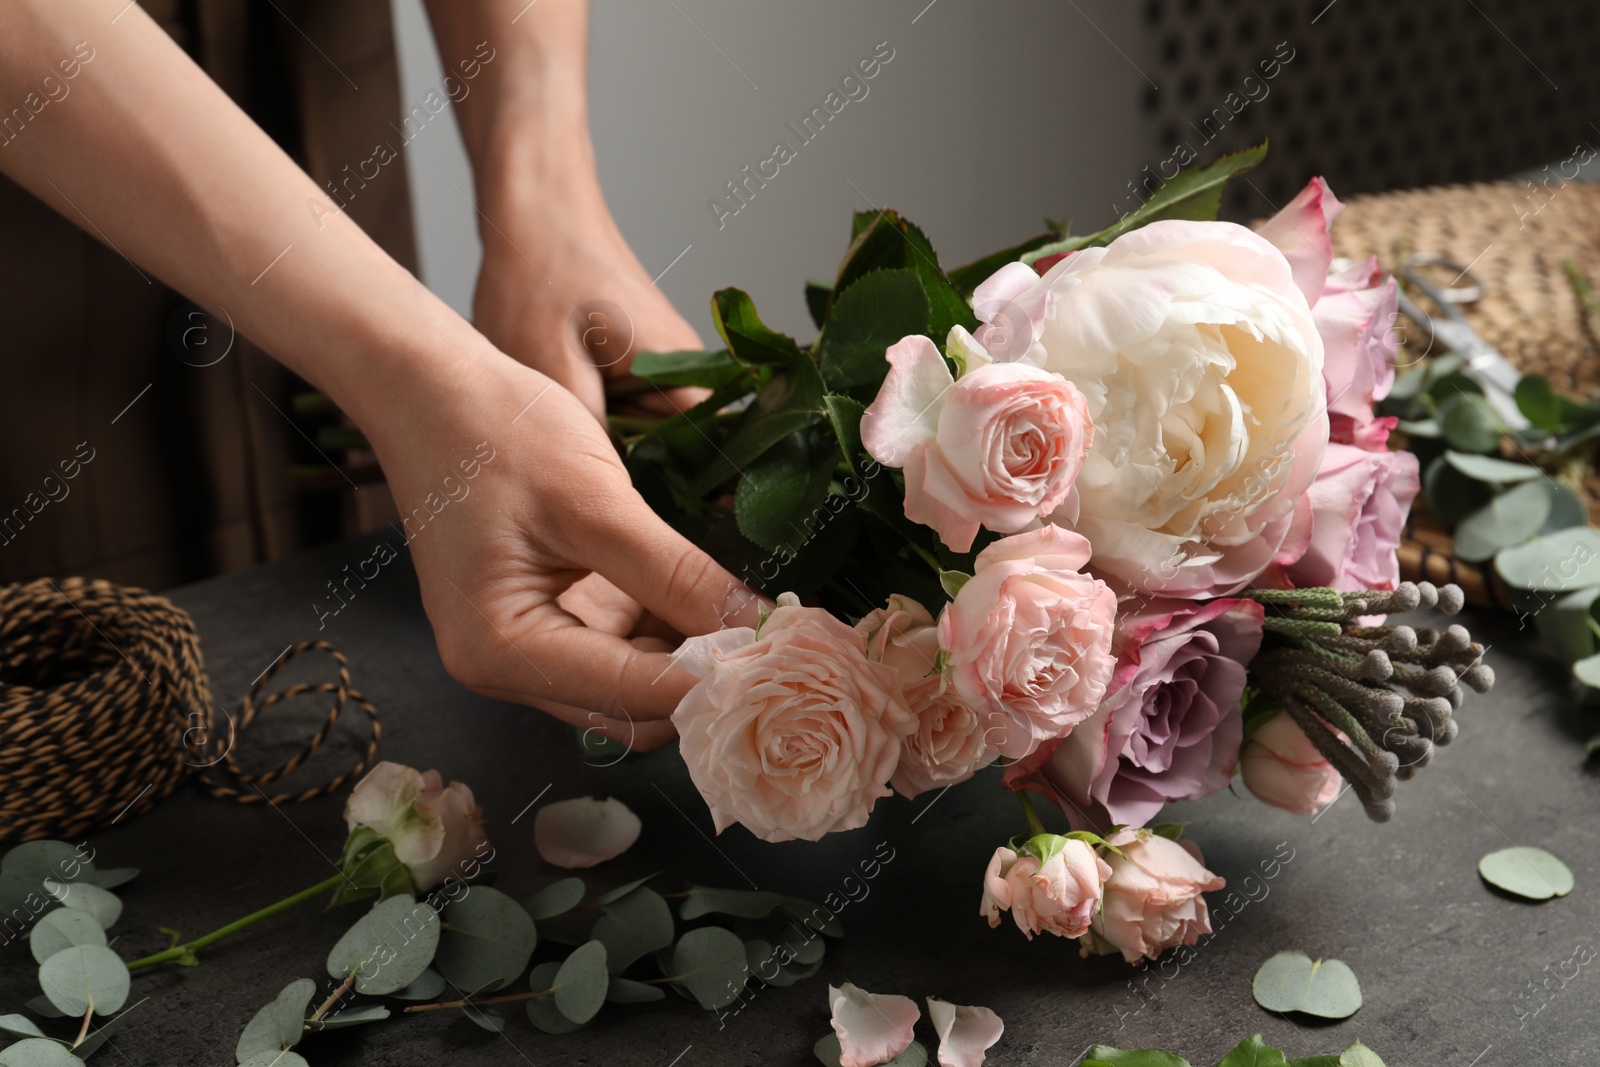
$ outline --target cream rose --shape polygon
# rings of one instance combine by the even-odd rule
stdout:
[[[1343,787],[1343,779],[1306,734],[1287,712],[1281,712],[1255,730],[1242,749],[1239,764],[1244,785],[1258,798],[1269,804],[1299,815],[1313,815],[1337,799]],[[1333,731],[1343,744],[1345,736],[1339,731]]]
[[[487,844],[481,807],[475,803],[471,790],[464,783],[452,782],[446,787],[437,770],[422,771],[385,760],[374,766],[355,786],[345,808],[346,825],[352,833],[366,827],[391,843],[397,860],[405,866],[417,891],[430,889],[443,883],[453,873],[461,874]]]
[[[991,857],[984,879],[984,892],[980,910],[993,928],[999,924],[1001,910],[1009,910],[1018,927],[1030,938],[1041,932],[1071,938],[1084,937],[1102,896],[1102,887],[1113,871],[1088,842],[1052,835],[1039,835],[1029,843],[1047,846],[1048,858],[1041,860],[1038,856],[1001,847]]]
[[[1116,596],[1105,583],[1080,572],[1090,557],[1090,545],[1082,536],[1052,525],[996,541],[977,556],[974,574],[940,616],[940,637],[955,695],[985,718],[987,745],[1012,760],[1025,757],[1046,740],[1061,736],[1092,713],[1104,697],[1115,663],[1111,650],[1116,611]]]
[[[896,792],[907,798],[964,781],[994,760],[997,754],[984,742],[985,724],[981,717],[959,700],[939,667],[940,655],[938,625],[924,606],[909,598],[895,594],[884,608],[876,609],[858,622],[856,628],[863,637],[868,657],[897,669],[906,703],[917,719],[916,729],[904,740],[899,764],[890,783]]]
[[[959,380],[954,379],[933,341],[922,335],[908,336],[887,350],[890,372],[861,422],[862,444],[877,462],[905,470],[905,517],[933,528],[953,551],[968,552],[980,527],[1011,534],[1059,508],[1067,499],[1094,433],[1083,394],[1064,378],[1028,365],[994,362],[957,326],[950,339],[974,358]]]
[[[758,631],[741,627],[687,640],[678,653],[678,665],[702,678],[672,714],[689,774],[710,808],[718,833],[738,821],[764,840],[819,839],[826,833],[863,826],[876,800],[892,791],[885,785],[899,762],[903,738],[917,727],[894,667],[867,659],[860,634],[822,609],[802,607],[792,594],[784,594]]]
[[[1075,486],[1076,517],[1067,508],[1053,518],[1085,535],[1094,548],[1093,567],[1136,592],[1208,597],[1236,592],[1274,561],[1291,532],[1329,435],[1322,383],[1323,346],[1309,306],[1282,252],[1260,236],[1229,222],[1154,221],[1102,247],[1074,251],[1040,276],[1021,263],[1009,264],[977,289],[973,303],[990,322],[975,333],[981,344],[993,328],[1033,330],[1022,359],[1067,378],[1084,394],[1096,433]]]
[[[1225,881],[1205,868],[1199,848],[1190,841],[1174,841],[1145,830],[1123,830],[1109,840],[1121,849],[1122,855],[1109,856],[1111,874],[1105,883],[1102,909],[1092,922],[1089,940],[1096,946],[1107,943],[1119,950],[1129,964],[1158,957],[1163,950],[1180,945],[1195,945],[1200,936],[1211,932],[1208,908],[1201,893],[1224,888]]]

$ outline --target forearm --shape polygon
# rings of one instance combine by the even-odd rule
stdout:
[[[0,36],[0,108],[24,107],[50,70],[58,96],[0,146],[0,170],[155,276],[231,321],[236,329],[332,396],[367,429],[404,383],[446,374],[487,347],[481,338],[380,249],[139,9],[123,0],[23,0],[8,5],[6,32]],[[79,58],[75,76],[67,79],[57,60]]]

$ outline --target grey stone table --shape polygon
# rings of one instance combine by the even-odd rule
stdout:
[[[1493,1067],[1600,1063],[1600,974],[1592,963],[1563,987],[1553,976],[1582,944],[1600,950],[1600,801],[1594,767],[1584,768],[1582,740],[1600,726],[1595,712],[1575,707],[1561,671],[1508,618],[1470,617],[1500,680],[1488,697],[1468,697],[1458,741],[1399,793],[1396,819],[1375,827],[1348,797],[1311,822],[1226,792],[1173,811],[1244,903],[1188,964],[1133,969],[1114,958],[1078,959],[1075,945],[1048,937],[1029,942],[1008,922],[992,932],[977,914],[981,874],[991,849],[1020,827],[1017,808],[990,773],[937,797],[883,800],[868,827],[815,843],[764,844],[737,827],[718,838],[673,749],[597,769],[581,762],[568,730],[539,713],[469,695],[442,670],[406,559],[391,563],[318,633],[327,582],[372,554],[368,537],[179,590],[172,596],[196,617],[217,700],[230,707],[287,644],[321,635],[350,656],[357,685],[381,708],[385,725],[381,755],[469,782],[489,816],[499,886],[520,897],[558,876],[534,851],[532,806],[582,794],[621,796],[642,818],[645,831],[633,851],[590,872],[590,885],[613,886],[658,869],[714,886],[761,886],[817,900],[856,887],[841,915],[848,937],[832,944],[821,974],[787,989],[761,989],[720,1020],[673,996],[658,1004],[608,1008],[589,1029],[559,1038],[536,1031],[519,1011],[498,1037],[447,1011],[312,1037],[303,1050],[315,1066],[590,1063],[649,1067],[813,1063],[809,1047],[827,1030],[825,985],[850,980],[869,990],[992,1006],[1007,1024],[991,1064],[1074,1064],[1092,1042],[1170,1049],[1206,1066],[1253,1031],[1297,1056],[1336,1050],[1360,1037],[1396,1067]],[[118,949],[128,958],[166,946],[158,925],[195,935],[327,877],[343,837],[342,796],[279,809],[238,806],[184,788],[146,814],[90,836],[104,863],[140,865],[143,875],[125,888]],[[252,928],[207,952],[201,966],[138,974],[134,994],[151,998],[96,1063],[232,1067],[232,1048],[249,1015],[292,978],[323,978],[324,956],[356,912],[305,907]],[[1367,1006],[1346,1021],[1316,1027],[1269,1014],[1253,1004],[1249,981],[1265,958],[1290,947],[1347,961],[1360,978]],[[1573,867],[1578,887],[1568,898],[1534,905],[1493,893],[1474,874],[1478,858],[1509,841],[1546,846]],[[320,717],[310,705],[270,717],[241,744],[247,766],[286,758]],[[0,948],[0,1013],[36,992],[25,947]],[[300,777],[307,782],[348,760],[357,742],[332,743]],[[308,656],[283,674],[312,679],[329,666]],[[892,849],[893,859],[866,882],[857,865]],[[918,1036],[933,1048],[926,1019]]]

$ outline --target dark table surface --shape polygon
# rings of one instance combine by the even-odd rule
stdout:
[[[991,850],[1019,828],[1018,810],[991,772],[936,798],[883,800],[866,828],[813,843],[763,844],[738,827],[713,840],[710,819],[673,748],[600,769],[581,762],[569,731],[540,713],[471,696],[442,670],[406,559],[391,564],[318,632],[327,582],[372,553],[370,536],[178,590],[171,596],[196,617],[217,701],[230,708],[289,643],[323,636],[351,657],[356,684],[382,709],[382,757],[442,772],[471,786],[489,816],[499,887],[520,898],[557,877],[532,844],[535,806],[579,794],[618,795],[641,816],[645,831],[632,851],[587,873],[593,886],[614,886],[657,869],[705,884],[773,889],[821,901],[877,852],[894,856],[840,914],[848,937],[831,945],[821,973],[788,989],[760,988],[738,1013],[718,1019],[673,996],[655,1005],[608,1006],[590,1028],[568,1036],[543,1035],[517,1010],[500,1036],[446,1011],[311,1037],[300,1049],[314,1065],[592,1063],[607,1067],[815,1062],[809,1049],[828,1029],[825,986],[849,980],[868,990],[991,1006],[1007,1025],[990,1063],[1074,1064],[1093,1042],[1169,1049],[1207,1066],[1253,1031],[1297,1057],[1337,1050],[1359,1037],[1395,1067],[1489,1067],[1600,1062],[1600,976],[1592,963],[1564,985],[1554,976],[1582,945],[1600,951],[1600,791],[1581,742],[1600,727],[1600,714],[1576,707],[1561,669],[1511,619],[1477,614],[1464,620],[1487,642],[1499,682],[1488,697],[1468,696],[1458,740],[1399,793],[1395,820],[1378,827],[1347,796],[1313,823],[1227,792],[1170,810],[1246,903],[1185,965],[1132,969],[1116,958],[1079,959],[1075,944],[1048,937],[1029,942],[1008,922],[992,932],[977,914],[982,870]],[[239,806],[184,788],[143,815],[89,836],[104,865],[139,865],[144,874],[120,891],[126,903],[115,947],[127,958],[166,947],[158,925],[196,935],[329,876],[343,838],[342,795],[282,808]],[[325,979],[322,961],[357,911],[309,906],[256,926],[207,952],[200,966],[138,973],[133,996],[150,998],[96,1063],[231,1067],[234,1043],[250,1015],[294,977]],[[1253,1004],[1250,980],[1263,960],[1286,948],[1345,960],[1359,976],[1366,1005],[1349,1020],[1318,1026],[1269,1014]],[[1511,843],[1545,846],[1573,868],[1578,888],[1567,898],[1535,905],[1496,894],[1477,879],[1477,859]],[[272,714],[240,744],[245,765],[262,767],[289,756],[321,717],[316,704]],[[38,992],[25,946],[0,948],[0,1014]],[[346,735],[330,743],[295,780],[308,782],[348,765],[360,742]],[[328,663],[308,656],[283,672],[284,681],[327,677]],[[926,1016],[917,1036],[933,1051]]]

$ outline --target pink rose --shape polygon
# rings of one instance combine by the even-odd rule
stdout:
[[[1344,207],[1321,176],[1312,178],[1301,192],[1275,215],[1260,226],[1256,232],[1282,251],[1292,268],[1294,282],[1303,292],[1308,303],[1314,307],[1322,294],[1333,258],[1330,230],[1332,221]]]
[[[1017,925],[1030,939],[1037,933],[1049,933],[1072,939],[1085,935],[1102,895],[1102,887],[1113,871],[1088,842],[1052,835],[1039,835],[1029,843],[1045,843],[1048,859],[1002,847],[994,851],[984,877],[984,890],[980,913],[988,918],[991,928],[1000,925],[999,912],[1009,909]]]
[[[883,465],[905,469],[905,517],[934,528],[948,546],[959,553],[969,550],[980,527],[1011,534],[1059,507],[1068,497],[1094,434],[1083,395],[1062,377],[1024,364],[1006,363],[970,366],[957,382],[932,340],[913,334],[887,349],[890,372],[860,422],[863,445]]]
[[[1053,525],[1001,539],[983,550],[976,559],[975,572],[942,613],[939,632],[956,696],[986,719],[988,746],[1006,757],[1022,758],[1046,740],[1061,736],[1092,713],[1104,697],[1116,661],[1110,652],[1116,614],[1116,597],[1105,583],[1080,572],[1091,556],[1088,542],[1081,536]]]
[[[1418,457],[1407,451],[1370,451],[1353,445],[1329,444],[1316,479],[1308,493],[1312,514],[1310,545],[1298,561],[1287,568],[1288,579],[1297,587],[1326,586],[1347,591],[1363,588],[1393,590],[1399,580],[1398,545],[1412,503],[1420,489]]]
[[[1342,778],[1287,712],[1281,712],[1255,730],[1240,753],[1240,768],[1244,784],[1256,797],[1269,804],[1300,815],[1311,816],[1337,799],[1343,786]]]
[[[1105,884],[1102,909],[1092,922],[1091,937],[1116,947],[1130,964],[1157,957],[1167,948],[1195,944],[1200,936],[1211,932],[1208,909],[1201,893],[1223,889],[1225,881],[1205,868],[1199,849],[1190,841],[1174,841],[1146,831],[1124,830],[1110,839],[1124,854],[1109,856],[1111,873]]]
[[[985,725],[981,717],[957,699],[938,666],[940,649],[937,625],[927,609],[908,597],[894,595],[886,607],[874,610],[857,623],[856,629],[864,638],[868,658],[894,667],[899,672],[904,698],[917,720],[916,730],[904,739],[899,765],[889,783],[906,798],[967,780],[996,757],[984,740]]]
[[[1231,779],[1242,739],[1241,697],[1246,681],[1246,667],[1261,642],[1263,610],[1258,602],[1240,599],[1220,599],[1202,603],[1160,600],[1119,619],[1119,660],[1108,695],[1094,714],[1062,740],[1040,772],[1053,789],[1042,792],[1061,803],[1076,828],[1106,830],[1112,825],[1144,826],[1166,802],[1201,797],[1224,788]]]
[[[423,891],[442,884],[451,874],[470,865],[487,842],[481,807],[475,803],[471,790],[461,782],[451,782],[447,788],[437,770],[422,771],[385,760],[374,766],[355,786],[344,810],[350,832],[366,826],[391,843],[397,860],[406,867],[416,890]]]
[[[826,833],[864,826],[876,799],[891,793],[886,783],[899,762],[902,740],[917,724],[902,695],[898,670],[867,658],[860,635],[823,609],[801,607],[793,594],[784,594],[758,631],[741,627],[687,640],[678,652],[677,664],[702,679],[680,702],[672,717],[691,778],[710,807],[718,833],[738,821],[764,840],[819,839]]]

